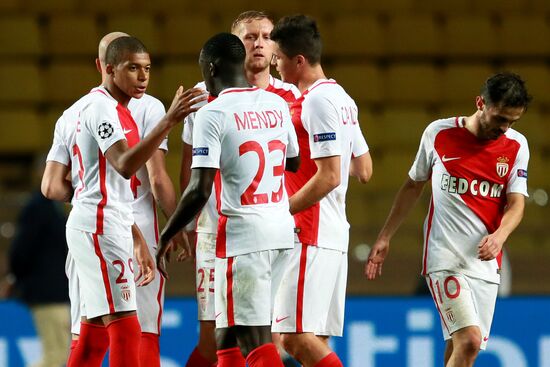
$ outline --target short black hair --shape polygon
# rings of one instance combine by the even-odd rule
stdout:
[[[235,64],[244,64],[246,53],[243,43],[238,37],[230,33],[223,32],[215,35],[206,41],[201,51],[199,60],[200,62],[217,63],[222,59],[224,63]]]
[[[480,94],[488,105],[507,107],[523,107],[527,108],[532,98],[528,93],[525,85],[525,81],[517,74],[509,72],[500,72],[489,77],[485,82],[481,89]]]
[[[105,56],[105,64],[117,65],[122,62],[124,57],[126,53],[148,53],[147,49],[142,42],[138,39],[134,37],[128,36],[124,36],[115,39],[108,45]]]
[[[276,23],[271,33],[271,39],[276,42],[284,54],[288,57],[293,57],[299,55],[303,55],[311,65],[315,65],[321,62],[322,42],[316,21],[312,18],[304,15],[285,16]]]

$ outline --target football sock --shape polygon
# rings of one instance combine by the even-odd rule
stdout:
[[[147,367],[160,367],[160,356],[159,339],[159,335],[151,333],[142,332],[141,337],[141,342],[139,352],[139,356],[140,366]]]
[[[186,364],[186,367],[210,367],[213,365],[210,361],[200,354],[200,353],[197,347],[196,347],[190,355]],[[239,352],[240,354],[240,349]]]
[[[236,347],[217,351],[218,360],[217,365],[219,367],[245,367],[246,363],[244,358],[241,352],[239,347]]]
[[[273,343],[268,343],[262,345],[251,351],[247,357],[246,361],[249,367],[284,367],[281,359],[276,347]]]
[[[109,336],[105,327],[101,325],[97,325],[83,322],[81,324],[80,336],[75,348],[71,353],[67,366],[68,367],[91,366],[101,366],[105,355],[109,346]]]
[[[117,319],[107,325],[107,329],[110,340],[109,367],[118,367],[139,366],[139,351],[141,335],[141,331],[137,316],[134,315]]]
[[[69,366],[72,362],[72,358],[73,354],[78,342],[78,339],[72,339],[70,344],[70,348],[68,357],[67,364],[65,365]]]
[[[315,367],[343,367],[343,365],[336,353],[332,352],[316,364]]]

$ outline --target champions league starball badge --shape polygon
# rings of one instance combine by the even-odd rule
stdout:
[[[100,126],[99,124],[98,133],[99,137],[102,139],[106,139],[112,136],[114,131],[114,130],[113,126],[109,123],[107,122],[103,122]]]

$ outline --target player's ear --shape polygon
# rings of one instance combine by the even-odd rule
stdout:
[[[209,72],[209,74],[211,77],[215,77],[216,76],[218,71],[218,67],[212,62],[210,62],[208,66]]]
[[[481,96],[477,96],[476,99],[476,106],[479,111],[483,110],[484,106],[485,106],[485,102],[483,97]]]
[[[305,57],[304,56],[299,54],[295,56],[297,66],[301,66],[305,65],[306,61]]]
[[[114,65],[110,64],[106,64],[105,70],[106,68],[106,73],[110,75],[113,74],[114,74]]]

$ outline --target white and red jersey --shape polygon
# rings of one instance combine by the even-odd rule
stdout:
[[[75,142],[72,148],[72,170],[77,172],[78,182],[75,186],[75,190],[72,202],[73,207],[67,222],[67,227],[91,233],[131,236],[131,226],[134,222],[132,211],[132,203],[134,199],[135,184],[131,186],[130,181],[123,178],[107,161],[104,154],[113,144],[123,139],[128,140],[129,146],[139,142],[139,136],[136,130],[130,127],[136,126],[129,110],[111,97],[105,88],[99,87],[92,91],[88,100],[81,111],[76,127]]]
[[[524,136],[512,129],[496,140],[481,140],[477,138],[464,127],[464,117],[458,117],[433,121],[424,131],[416,158],[409,172],[410,178],[415,181],[425,181],[432,179],[432,199],[424,227],[423,275],[442,270],[455,271],[491,282],[498,283],[501,278],[498,271],[500,258],[490,261],[482,261],[478,259],[478,244],[485,235],[492,233],[499,227],[507,201],[507,193],[518,193],[527,196],[527,168],[529,157],[528,145]]]
[[[209,199],[197,219],[196,228],[196,232],[213,234],[217,233],[218,221],[219,218],[216,203],[215,193],[214,189]],[[300,96],[299,90],[292,84],[286,83],[270,75],[269,78],[269,85],[265,90],[279,96],[285,100],[290,107]],[[196,113],[194,113],[187,116],[185,120],[182,135],[182,141],[189,145],[193,145],[193,127]],[[199,88],[206,91],[206,86],[204,82],[200,82],[195,85],[195,88]],[[197,102],[197,107],[203,107],[207,102],[203,101],[198,103]]]
[[[352,98],[333,80],[320,79],[311,85],[302,95],[292,107],[291,113],[293,122],[298,138],[301,154],[301,166],[297,173],[286,172],[286,185],[288,193],[291,196],[307,183],[317,170],[314,159],[340,155],[341,175],[340,185],[332,191],[318,203],[309,208],[294,215],[299,241],[303,243],[346,252],[348,248],[349,230],[345,209],[345,198],[348,184],[350,163],[353,156],[359,156],[368,152],[368,146],[358,123],[358,109]]]
[[[146,238],[149,247],[156,247],[158,240],[158,226],[156,208],[156,202],[153,195],[147,168],[145,165],[136,172],[135,178],[131,180],[134,194],[133,211],[135,222],[142,231],[144,235],[147,233],[154,233],[154,239],[155,243],[150,243],[152,239]],[[139,140],[141,140],[151,132],[151,131],[165,115],[165,109],[163,104],[158,99],[146,94],[139,99],[131,99],[127,107],[131,112],[138,134]],[[165,138],[158,148],[167,151],[168,149],[168,142]],[[134,127],[126,129],[128,133]]]
[[[220,168],[221,187],[216,190],[218,207],[220,215],[216,248],[216,255],[222,258],[273,249],[291,248],[293,244],[293,221],[289,211],[288,198],[284,185],[284,170],[286,157],[298,157],[298,146],[295,132],[293,128],[287,104],[282,98],[253,86],[252,88],[230,88],[225,90],[214,100],[197,112],[193,140],[193,159],[192,168]]]

